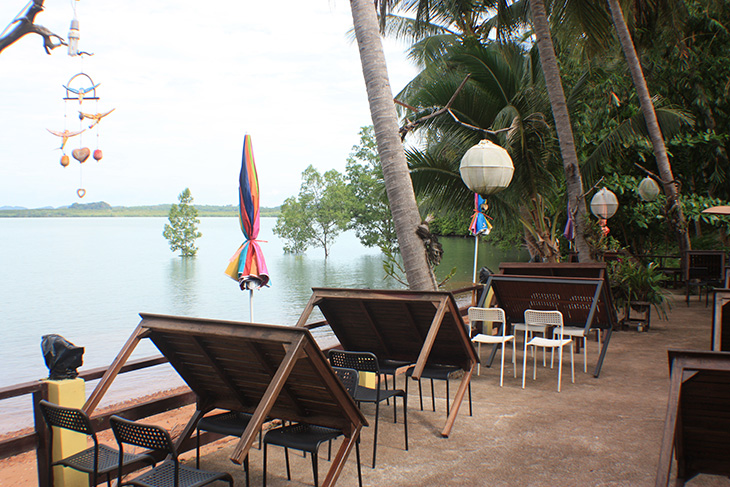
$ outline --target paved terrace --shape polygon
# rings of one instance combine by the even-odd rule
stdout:
[[[364,485],[439,487],[455,485],[486,486],[654,486],[669,389],[667,348],[709,350],[712,312],[695,298],[688,309],[681,294],[675,294],[669,321],[660,321],[655,315],[649,332],[625,331],[614,333],[600,378],[593,378],[590,363],[588,375],[582,371],[582,355],[576,355],[576,382],[570,384],[569,370],[564,370],[562,393],[556,391],[557,371],[539,367],[537,380],[533,382],[529,375],[525,389],[521,389],[522,355],[518,345],[518,378],[513,378],[511,365],[506,365],[504,387],[500,388],[498,360],[492,369],[482,367],[481,376],[475,376],[472,383],[474,416],[470,417],[465,399],[450,438],[439,436],[446,416],[444,400],[437,401],[437,413],[430,411],[430,388],[424,386],[424,412],[419,411],[417,387],[410,387],[409,406],[409,451],[403,451],[402,423],[392,424],[392,408],[384,408],[379,435],[378,462],[376,469],[368,468],[372,447],[372,428],[364,428],[362,454]],[[270,446],[268,486],[312,485],[310,460],[291,454],[293,473],[292,483],[286,480],[282,449]],[[228,459],[235,442],[208,445],[204,468],[230,470],[234,466]],[[251,485],[261,485],[262,451],[251,449]],[[357,486],[354,451],[337,485]],[[730,485],[729,479],[699,475],[687,486],[709,486]],[[320,453],[320,482],[328,465],[324,446]],[[597,357],[597,343],[589,342],[589,361],[594,364]],[[363,410],[370,421],[374,415],[374,406],[364,405]],[[437,382],[436,397],[444,396],[443,383]],[[240,470],[236,479],[237,485],[245,485]]]
[[[576,354],[576,383],[570,384],[569,369],[564,370],[562,393],[556,393],[557,370],[539,368],[536,382],[528,376],[526,389],[521,389],[522,355],[518,345],[518,378],[513,378],[511,365],[506,364],[504,388],[500,388],[498,360],[492,370],[482,367],[481,376],[475,376],[472,383],[474,416],[468,416],[468,406],[465,399],[450,438],[441,438],[440,432],[446,418],[444,400],[437,401],[437,412],[430,411],[430,388],[424,383],[424,412],[419,411],[417,387],[410,387],[409,406],[409,451],[403,451],[402,415],[399,410],[399,424],[392,424],[392,407],[383,407],[379,436],[377,468],[369,468],[372,449],[372,427],[363,429],[362,459],[364,485],[371,486],[618,486],[654,486],[669,388],[667,348],[706,350],[710,347],[711,311],[695,298],[687,309],[682,293],[672,296],[673,305],[669,322],[654,317],[649,332],[622,331],[614,333],[600,378],[593,378],[590,363],[595,364],[598,346],[594,341],[589,343],[589,374],[582,372],[582,356]],[[293,481],[286,481],[283,450],[270,446],[268,485],[293,487],[312,485],[311,462],[292,452]],[[245,485],[242,469],[228,460],[237,441],[230,439],[204,446],[202,468],[234,472],[236,485]],[[19,467],[10,459],[2,462],[0,485],[33,485],[35,481],[34,460],[26,458],[22,481],[17,474],[7,477]],[[193,411],[189,408],[179,412],[149,419],[178,432]],[[251,486],[262,485],[262,452],[254,448],[251,452]],[[337,485],[357,486],[354,450]],[[728,486],[729,479],[699,475],[688,486]],[[320,453],[320,483],[329,466],[324,445]],[[374,405],[364,405],[363,410],[369,421],[373,418]],[[443,383],[436,382],[437,398],[444,395]],[[456,391],[456,383],[452,381],[451,395]]]

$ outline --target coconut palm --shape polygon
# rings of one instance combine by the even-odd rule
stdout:
[[[550,109],[534,51],[530,52],[516,44],[474,43],[453,46],[441,63],[431,63],[403,92],[409,105],[427,107],[414,116],[421,116],[446,103],[460,84],[465,73],[470,73],[471,77],[451,106],[455,119],[447,116],[430,119],[418,129],[427,141],[425,150],[409,150],[407,154],[416,191],[424,209],[450,209],[464,214],[472,211],[473,197],[460,179],[459,162],[463,154],[482,137],[481,133],[466,127],[461,122],[477,127],[488,127],[494,130],[505,129],[494,139],[510,152],[515,168],[513,181],[507,190],[489,197],[490,213],[500,225],[523,224],[525,240],[532,256],[541,260],[555,260],[558,256],[552,203],[556,198],[558,185],[555,175],[559,166],[551,129],[544,116]]]
[[[359,49],[379,154],[383,171],[384,181],[409,287],[415,290],[436,290],[436,281],[428,263],[424,246],[416,232],[421,220],[414,194],[403,147],[398,132],[398,120],[394,105],[381,41],[379,35],[378,20],[372,0],[350,0],[355,33]]]
[[[667,202],[666,212],[670,223],[677,238],[681,256],[691,248],[686,221],[679,200],[679,193],[668,158],[662,134],[639,60],[618,0],[608,0],[613,21],[640,103],[653,148],[659,173],[662,179]]]

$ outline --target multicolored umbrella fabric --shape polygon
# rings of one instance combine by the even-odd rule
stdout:
[[[475,236],[474,264],[473,273],[473,282],[477,283],[478,242],[480,235],[487,235],[491,232],[492,226],[483,212],[488,208],[487,201],[475,192],[474,197],[475,204],[474,211],[469,229],[471,234]]]
[[[488,221],[486,215],[481,211],[485,210],[486,202],[479,194],[475,193],[475,205],[474,212],[469,229],[472,235],[487,235],[491,232],[492,226],[490,222]]]
[[[239,180],[239,186],[240,224],[245,240],[230,260],[225,272],[231,278],[238,281],[241,288],[252,290],[268,285],[269,281],[268,271],[262,251],[257,240],[260,225],[259,208],[259,187],[252,146],[251,136],[247,134],[244,138],[244,144],[242,162]]]

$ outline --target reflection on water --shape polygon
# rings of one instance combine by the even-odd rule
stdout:
[[[180,314],[192,316],[198,305],[198,293],[196,275],[195,277],[197,261],[195,258],[170,259],[168,266],[168,278],[166,282],[168,289],[169,296],[173,303],[179,303]]]
[[[189,316],[241,321],[249,321],[249,293],[241,291],[237,283],[223,273],[229,259],[241,243],[242,237],[237,218],[202,218],[200,228],[203,235],[196,243],[200,250],[195,258],[182,258],[170,252],[167,242],[161,235],[166,218],[80,218],[12,219],[0,218],[0,294],[3,298],[0,311],[4,334],[2,355],[5,373],[0,376],[0,387],[45,377],[47,373],[40,350],[40,336],[50,333],[60,334],[76,345],[85,347],[84,369],[109,365],[138,323],[140,312]],[[261,224],[260,239],[271,277],[271,286],[254,292],[254,322],[294,325],[311,295],[311,287],[400,288],[400,284],[384,276],[381,254],[377,250],[362,247],[352,231],[339,235],[326,260],[321,249],[312,249],[300,256],[284,254],[282,242],[273,234],[274,218],[263,218]],[[447,286],[453,289],[470,283],[473,263],[474,240],[469,238],[441,238],[445,256],[436,273],[441,280],[454,266],[458,272]],[[118,379],[106,400],[118,400],[177,385],[179,381],[168,367],[159,367],[168,371],[161,381],[158,370]],[[496,251],[481,245],[478,265],[497,270],[499,261],[525,259],[524,254]],[[27,409],[29,400],[22,398],[22,407],[10,401],[0,401],[0,432],[11,427],[19,409]],[[132,357],[137,358],[158,354],[151,342],[143,340]]]

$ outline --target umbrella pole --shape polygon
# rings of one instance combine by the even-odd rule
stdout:
[[[478,241],[479,237],[477,233],[475,236],[475,245],[474,256],[473,277],[473,283],[476,284],[477,282],[477,278],[478,246]]]
[[[253,323],[253,318],[254,314],[253,309],[253,289],[249,289],[249,296],[250,314],[250,318],[249,322]]]

